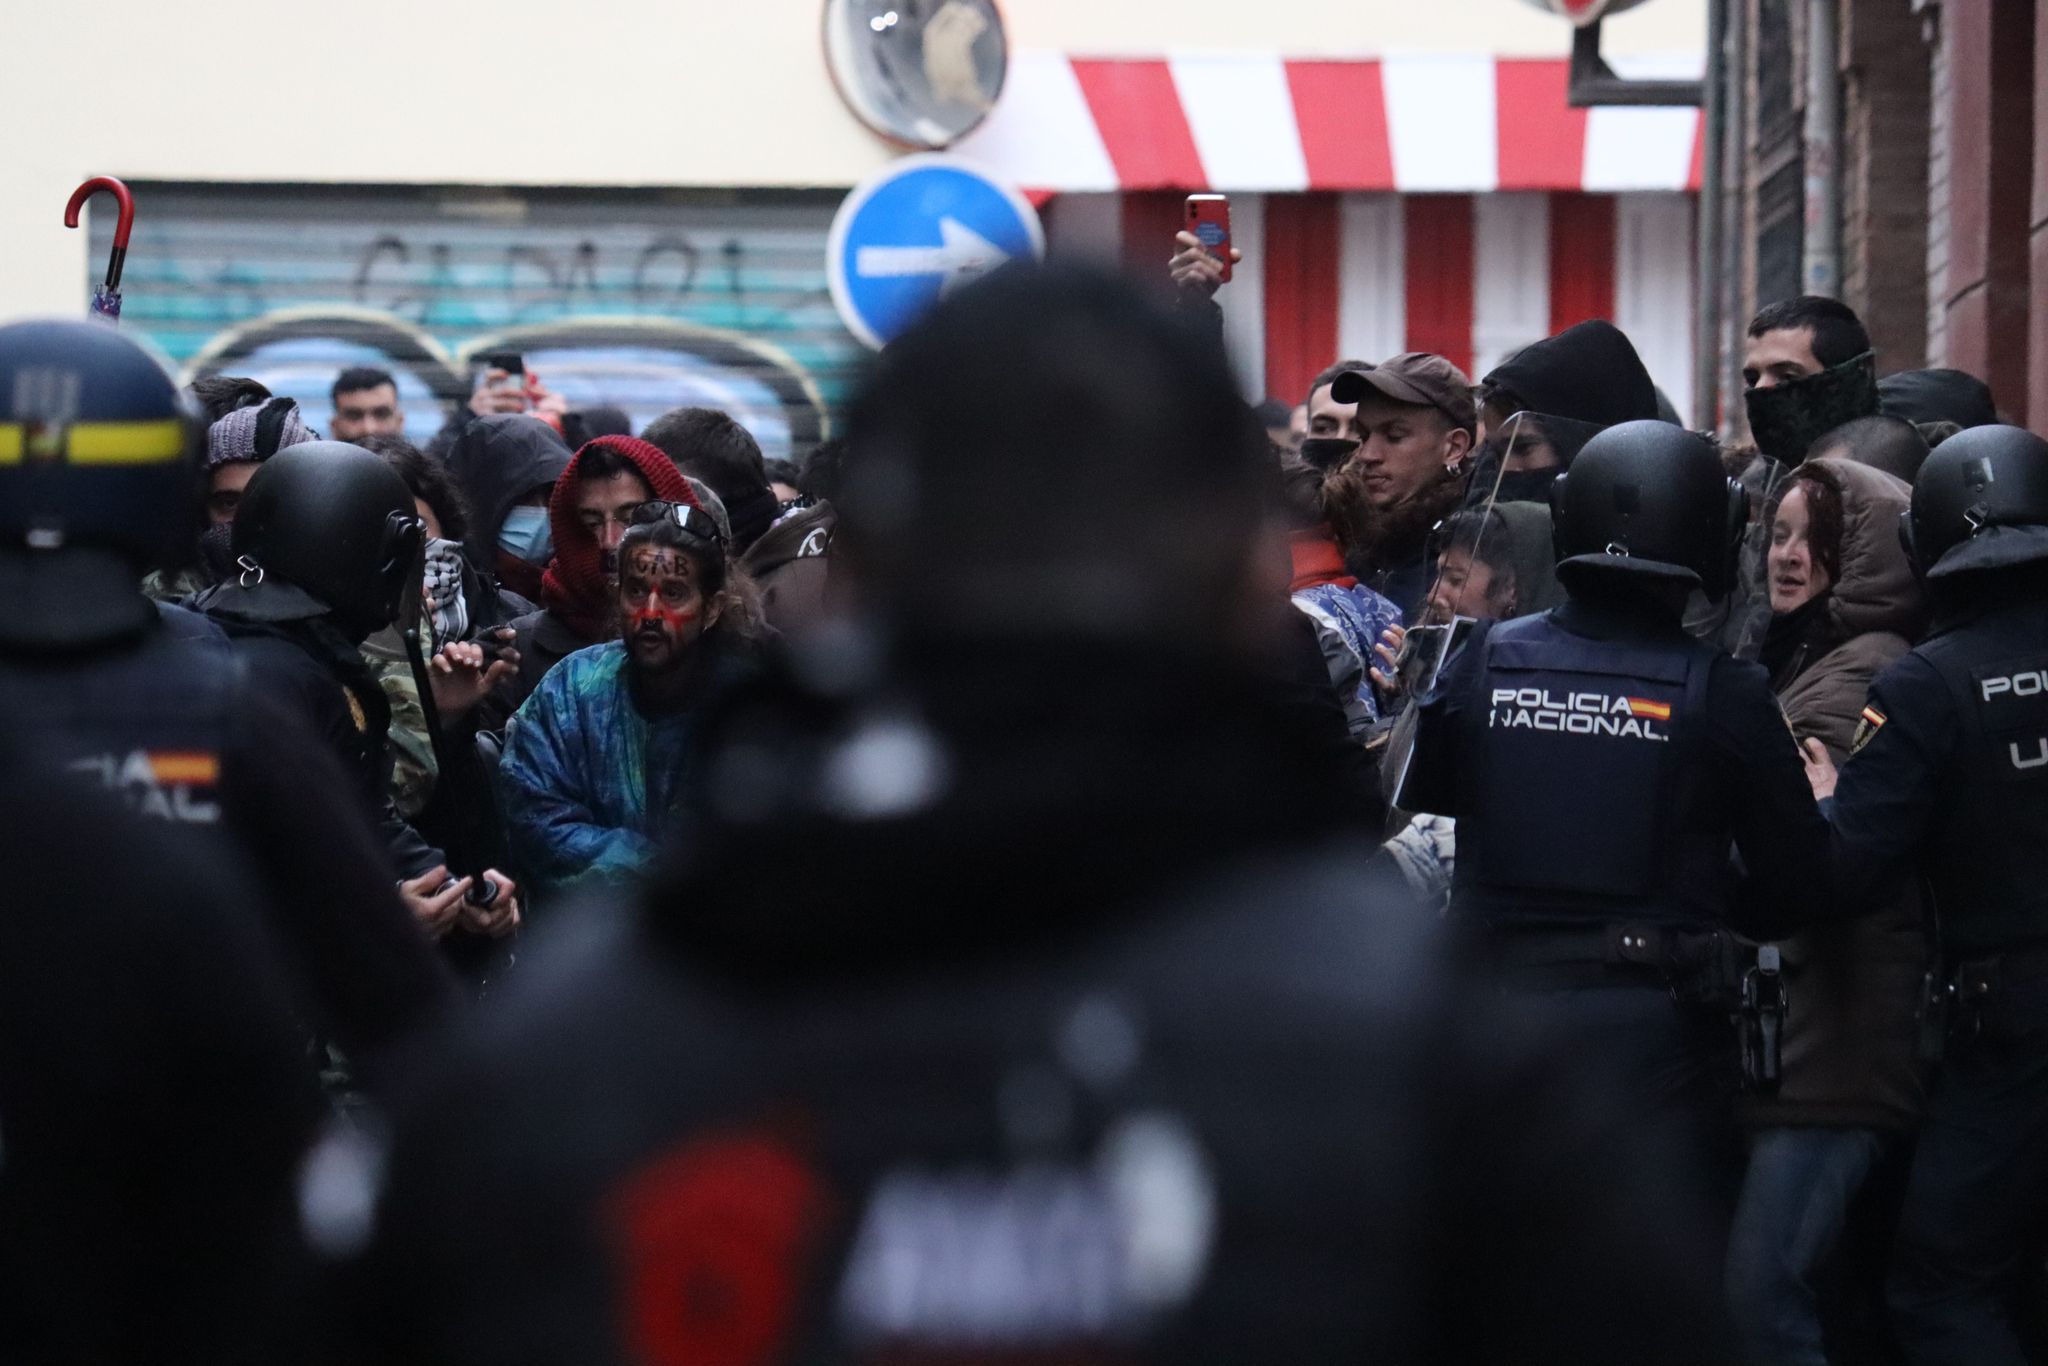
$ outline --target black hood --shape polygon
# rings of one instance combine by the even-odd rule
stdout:
[[[1965,429],[1999,422],[1989,384],[1966,372],[1954,369],[1926,369],[1896,373],[1876,381],[1880,412],[1917,424],[1952,422]]]
[[[1484,388],[1509,392],[1520,409],[1602,426],[1660,418],[1657,390],[1631,341],[1611,323],[1594,319],[1527,346],[1485,376]]]
[[[559,434],[544,422],[522,414],[483,416],[465,426],[445,456],[448,469],[458,483],[471,515],[465,549],[473,565],[489,574],[496,564],[498,534],[511,507],[521,498],[542,487],[551,489],[571,460],[572,452]]]
[[[1352,776],[1257,674],[1123,647],[954,641],[910,653],[900,681],[834,699],[784,669],[707,719],[678,860],[651,888],[646,905],[654,931],[695,962],[751,978],[891,969],[919,960],[971,956],[1091,924],[1177,884],[1197,885],[1220,862],[1354,834],[1369,841],[1372,825]]]

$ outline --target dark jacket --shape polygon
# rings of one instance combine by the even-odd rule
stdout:
[[[543,609],[531,612],[510,622],[519,659],[517,674],[500,689],[499,696],[490,701],[507,718],[529,697],[546,673],[567,656],[599,642],[585,639],[576,633],[554,612]],[[501,720],[491,729],[503,729]]]
[[[828,501],[791,513],[775,524],[750,547],[740,561],[740,567],[761,591],[763,613],[770,624],[784,634],[803,631],[819,622],[825,614],[830,549],[838,514]]]
[[[508,512],[520,500],[539,489],[551,488],[571,461],[571,452],[555,429],[536,418],[517,414],[474,418],[461,428],[442,457],[461,489],[470,513],[469,532],[463,546],[471,564],[494,590],[501,581],[524,598],[539,600],[542,566],[528,565],[499,551],[498,538]]]
[[[354,803],[350,773],[306,722],[321,703],[321,690],[278,689],[268,675],[245,673],[227,637],[207,617],[167,607],[154,630],[80,655],[0,658],[0,715],[36,739],[44,754],[75,771],[99,773],[106,786],[214,853],[231,856],[258,878],[271,930],[291,969],[290,991],[305,1027],[342,1045],[362,1076],[379,1052],[436,1018],[452,1001],[452,985],[393,889],[395,875],[384,843]]]
[[[1797,926],[1814,909],[1801,900],[1811,883],[1825,883],[1827,832],[1761,669],[1716,653],[1686,637],[1675,620],[1620,593],[1588,591],[1549,613],[1502,623],[1481,623],[1422,699],[1404,807],[1459,819],[1455,902],[1473,920],[1516,930],[1551,931],[1643,920],[1773,933]],[[1581,697],[1600,701],[1603,726],[1560,713],[1579,710]],[[1748,876],[1739,880],[1727,857],[1731,845],[1739,850]],[[1655,799],[1632,803],[1626,795],[1641,788]]]
[[[1877,380],[1880,412],[1917,424],[1952,422],[1965,428],[1997,423],[1999,419],[1990,387],[1982,380],[1961,370],[1937,368],[1896,373]]]
[[[2048,941],[2048,852],[2040,833],[2048,827],[2048,766],[2037,762],[2048,739],[2041,694],[2009,687],[1987,697],[1978,677],[2010,680],[2048,670],[2048,567],[2037,564],[1938,581],[1935,620],[1925,640],[1886,669],[1872,686],[1868,716],[1873,720],[1842,775],[1830,812],[1836,835],[1835,888],[1843,914],[1866,912],[1916,872],[1930,885],[1939,915],[1943,950],[1952,963]]]
[[[290,992],[288,958],[265,931],[267,913],[226,848],[192,841],[185,830],[132,815],[113,798],[81,790],[55,755],[48,769],[13,746],[12,718],[0,749],[0,860],[8,883],[0,905],[0,1114],[5,1116],[6,1159],[0,1174],[0,1341],[10,1363],[201,1361],[237,1366],[301,1359],[297,1296],[306,1267],[296,1214],[297,1170],[322,1110]]]
[[[1904,1129],[1916,1121],[1924,1098],[1922,1069],[1916,1061],[1919,986],[1928,955],[1917,888],[1901,888],[1870,915],[1822,924],[1781,945],[1790,1002],[1783,1039],[1783,1084],[1775,1098],[1749,1100],[1744,1117],[1757,1125],[1820,1125]],[[1837,579],[1830,593],[1812,603],[1794,640],[1772,641],[1765,660],[1776,665],[1771,681],[1795,736],[1821,739],[1838,765],[1847,761],[1874,679],[1907,652],[1927,623],[1927,602],[1898,537],[1899,515],[1910,505],[1910,488],[1887,474],[1847,460],[1812,461],[1794,474],[1829,482],[1842,497],[1843,523]]]
[[[904,682],[848,702],[777,681],[719,719],[681,859],[628,927],[557,945],[507,1003],[500,1030],[456,1042],[399,1117],[370,1260],[356,1271],[349,1327],[377,1336],[360,1355],[393,1362],[704,1360],[708,1322],[675,1310],[686,1293],[744,1296],[750,1360],[1412,1361],[1463,1331],[1479,1339],[1444,1360],[1699,1360],[1707,1351],[1668,1261],[1684,1239],[1617,1227],[1649,1213],[1609,1192],[1642,1189],[1569,1134],[1595,1107],[1552,1091],[1572,1069],[1524,1070],[1526,1047],[1447,999],[1429,922],[1398,902],[1338,820],[1344,777],[1257,684],[1185,664],[1036,642],[1018,649],[953,643]],[[1476,1291],[1489,1314],[1439,1317],[1435,1295]],[[746,799],[732,801],[733,760],[748,762]],[[1515,1125],[1479,1123],[1485,1105],[1519,1116]]]
[[[302,719],[340,759],[353,780],[364,810],[373,817],[401,878],[413,878],[447,861],[440,850],[430,847],[396,811],[390,789],[392,758],[387,740],[391,713],[387,699],[356,644],[330,623],[325,606],[290,584],[268,579],[247,590],[230,581],[203,592],[194,604],[222,626],[251,674],[253,685]]]

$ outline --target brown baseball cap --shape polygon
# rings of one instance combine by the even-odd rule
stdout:
[[[1401,353],[1381,363],[1340,373],[1331,384],[1331,399],[1338,404],[1354,404],[1374,392],[1401,404],[1432,407],[1444,413],[1454,426],[1475,431],[1478,416],[1470,379],[1446,358],[1432,353]]]

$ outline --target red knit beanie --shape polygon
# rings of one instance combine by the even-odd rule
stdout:
[[[555,555],[542,579],[543,604],[582,638],[595,642],[606,638],[610,630],[612,585],[604,571],[599,541],[578,519],[575,506],[580,467],[587,452],[600,446],[636,470],[647,484],[655,499],[700,506],[686,479],[666,454],[652,444],[630,436],[610,435],[594,438],[578,451],[555,484],[548,503]]]

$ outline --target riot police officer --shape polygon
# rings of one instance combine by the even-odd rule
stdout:
[[[572,916],[548,974],[506,999],[496,1037],[455,1040],[394,1117],[388,1161],[356,1162],[377,1205],[375,1238],[355,1274],[347,1356],[380,1362],[974,1360],[1147,1362],[1713,1359],[1688,1314],[1706,1278],[1651,1265],[1684,1245],[1682,1217],[1620,1237],[1660,1201],[1614,1201],[1614,1168],[1571,1134],[1597,1106],[1569,1086],[1570,1060],[1523,1058],[1453,986],[1435,952],[1436,927],[1375,877],[1343,757],[1260,665],[1285,593],[1265,575],[1258,505],[1270,466],[1220,353],[1119,281],[1054,268],[1014,268],[956,293],[886,351],[852,416],[843,535],[864,630],[792,657],[706,715],[671,863],[623,926]],[[1529,1118],[1516,1130],[1474,1120],[1512,1108]]]
[[[389,702],[360,654],[367,636],[393,623],[420,599],[425,529],[406,484],[379,456],[346,442],[309,442],[280,451],[257,470],[238,505],[231,539],[239,573],[199,595],[192,604],[224,627],[237,653],[272,694],[292,699],[299,715],[335,750],[352,776],[364,809],[373,815],[403,880],[400,889],[420,921],[438,937],[459,924],[489,936],[508,934],[520,921],[515,883],[493,868],[451,878],[444,853],[428,845],[395,809],[390,793]],[[484,883],[490,891],[469,896]]]
[[[1838,788],[1824,754],[1814,755],[1812,772],[1835,829],[1837,896],[1846,911],[1874,904],[1897,879],[1917,869],[1933,893],[1943,960],[1923,1009],[1931,1036],[1947,1025],[1946,1053],[1912,1169],[1889,1293],[1901,1342],[1914,1362],[2016,1363],[2025,1360],[2009,1314],[2023,1256],[2048,1201],[2048,848],[2048,442],[2014,426],[1972,428],[1942,443],[1921,468],[1902,532],[1936,606],[1929,637],[1877,678]]]
[[[1535,1017],[1578,1035],[1627,1081],[1649,1115],[1676,1121],[1727,1157],[1718,1095],[1736,1052],[1723,999],[1734,952],[1721,927],[1776,934],[1799,916],[1795,890],[1823,876],[1828,832],[1804,783],[1798,753],[1759,667],[1724,656],[1680,628],[1690,592],[1725,593],[1747,505],[1707,441],[1667,424],[1641,420],[1612,427],[1590,441],[1553,490],[1554,541],[1568,602],[1543,615],[1480,625],[1421,702],[1416,744],[1400,806],[1458,818],[1453,912],[1485,966]],[[1747,889],[1731,868],[1731,844],[1748,870]]]
[[[49,770],[9,732],[0,732],[0,1016],[0,1286],[0,1356],[11,1362],[199,1361],[244,1366],[294,1359],[305,1266],[297,1235],[295,1175],[322,1108],[274,936],[228,848],[209,849],[180,826],[139,816],[77,776]]]
[[[439,1012],[449,984],[394,895],[368,824],[331,809],[328,790],[342,782],[338,767],[291,718],[249,687],[219,631],[195,614],[151,603],[138,588],[141,574],[158,556],[175,552],[188,524],[180,514],[197,492],[198,431],[166,371],[148,352],[107,325],[84,322],[27,322],[0,327],[0,714],[57,764],[97,779],[143,814],[177,827],[192,841],[225,843],[259,872],[279,934],[301,979],[305,1020],[361,1057]]]

